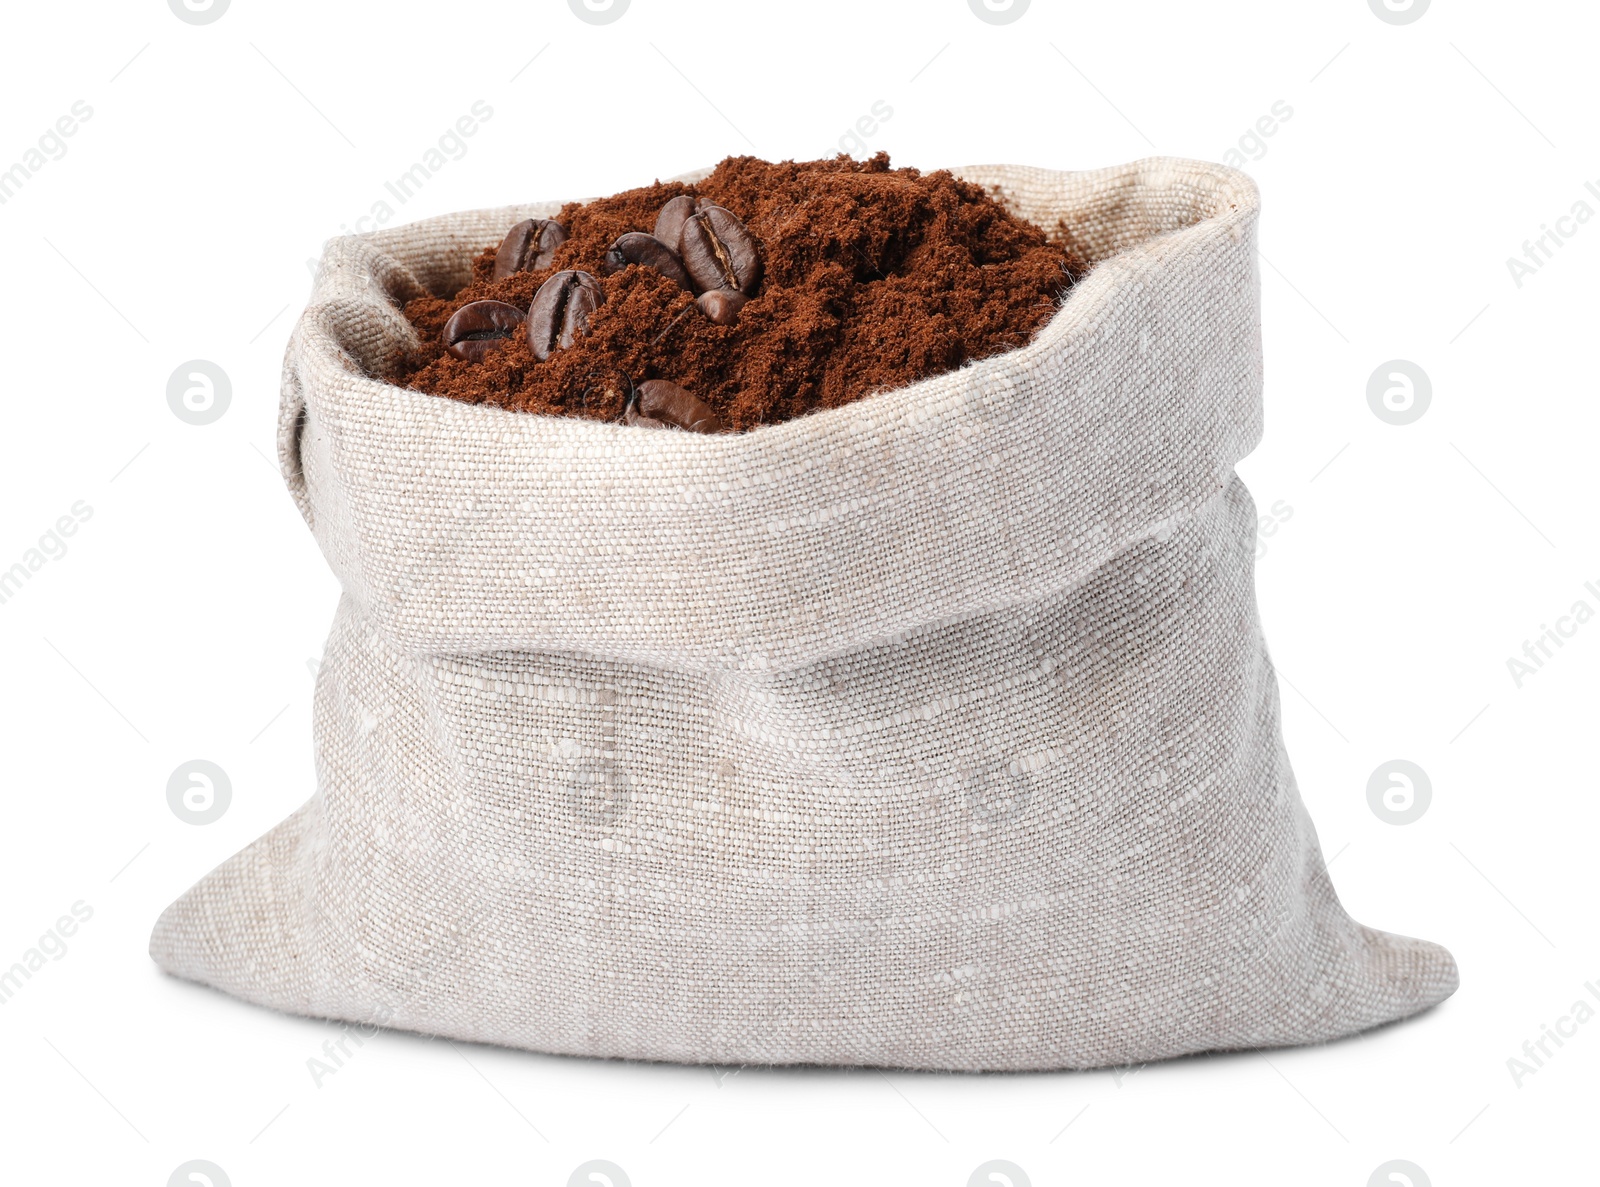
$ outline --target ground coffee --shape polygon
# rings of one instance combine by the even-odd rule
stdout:
[[[749,157],[730,157],[697,184],[659,183],[584,204],[568,204],[553,220],[566,237],[530,224],[513,243],[488,245],[473,266],[473,282],[452,297],[414,299],[404,309],[424,342],[392,379],[415,390],[527,412],[622,420],[645,380],[669,380],[705,403],[718,422],[737,431],[784,420],[925,378],[1021,345],[1052,315],[1062,294],[1088,267],[1066,244],[1066,228],[1054,235],[1009,213],[983,189],[945,172],[891,169],[886,152],[871,159],[772,163]],[[753,237],[760,253],[751,297],[723,288],[696,296],[619,239],[627,234],[657,231],[664,206],[682,196],[674,211],[692,211],[698,198],[733,212]],[[474,301],[499,301],[526,313],[545,280],[571,270],[591,274],[604,293],[587,313],[587,330],[540,359],[523,331],[477,327],[478,310],[445,331],[453,315]],[[455,357],[445,346],[471,330],[473,358]]]

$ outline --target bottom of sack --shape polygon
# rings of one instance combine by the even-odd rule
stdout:
[[[921,988],[897,984],[892,969],[879,970],[879,995],[838,1002],[823,1025],[813,1016],[800,1028],[775,1013],[763,1021],[748,980],[724,981],[705,969],[695,991],[703,1009],[694,1020],[644,994],[628,1014],[594,1018],[581,1041],[553,1041],[543,1001],[521,1000],[502,983],[492,998],[460,993],[464,980],[484,984],[481,952],[492,945],[492,921],[478,918],[428,936],[409,954],[363,952],[359,940],[338,946],[380,976],[327,975],[330,955],[301,893],[317,847],[306,827],[314,804],[309,804],[189,891],[162,914],[151,937],[150,955],[169,974],[290,1014],[558,1055],[719,1066],[828,1066],[959,1072],[1043,1072],[1125,1066],[1191,1055],[1325,1043],[1428,1011],[1454,993],[1460,980],[1450,951],[1437,944],[1361,926],[1338,910],[1314,947],[1315,961],[1294,971],[1242,965],[1236,975],[1251,984],[1228,997],[1254,1003],[1256,1008],[1219,1017],[1213,999],[1197,1000],[1187,1012],[1180,1003],[1153,1003],[1147,1028],[1129,1028],[1123,1014],[1112,1034],[1068,1001],[1050,1002],[1030,986],[996,993],[992,984],[965,994],[956,976],[934,1011],[899,1010],[896,1006]],[[716,1023],[717,1017],[746,1019],[742,1026]],[[338,981],[347,990],[330,997],[326,987]]]

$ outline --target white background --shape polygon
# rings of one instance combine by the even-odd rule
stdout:
[[[1439,1],[1415,24],[1386,24],[1361,0],[1313,3],[1034,3],[1018,22],[992,27],[959,0],[638,1],[613,25],[584,24],[559,0],[440,5],[238,0],[215,24],[187,25],[160,1],[7,5],[0,93],[0,169],[83,99],[94,114],[0,209],[5,406],[0,471],[0,570],[20,560],[80,500],[93,514],[0,610],[6,808],[0,838],[0,967],[10,966],[80,899],[94,914],[0,1011],[0,1181],[162,1186],[185,1160],[211,1159],[234,1185],[466,1182],[561,1185],[587,1159],[614,1161],[633,1183],[963,1183],[988,1158],[1013,1161],[1033,1183],[1365,1184],[1381,1162],[1406,1158],[1443,1185],[1595,1181],[1581,1150],[1595,1123],[1600,1019],[1584,1024],[1518,1085],[1506,1063],[1599,984],[1594,741],[1600,622],[1586,623],[1518,688],[1506,661],[1579,600],[1600,611],[1600,553],[1594,534],[1596,219],[1518,287],[1505,262],[1599,184],[1593,6]],[[1342,898],[1363,923],[1445,942],[1460,960],[1462,989],[1429,1015],[1324,1048],[1206,1057],[1116,1072],[986,1077],[615,1065],[381,1034],[317,1088],[306,1068],[334,1027],[253,1007],[158,974],[144,948],[160,908],[311,795],[311,676],[337,590],[278,476],[272,448],[279,359],[323,239],[355,224],[477,99],[494,115],[390,222],[496,203],[609,193],[747,151],[771,158],[825,156],[877,99],[894,109],[866,145],[919,168],[996,161],[1082,169],[1158,153],[1221,159],[1279,99],[1293,110],[1246,167],[1262,187],[1267,437],[1242,470],[1264,512],[1279,501],[1292,512],[1263,543],[1258,582],[1268,638],[1283,678],[1288,746]],[[213,425],[184,424],[166,405],[168,375],[194,357],[217,362],[233,380],[232,405]],[[1368,775],[1394,757],[1418,763],[1432,779],[1432,806],[1415,824],[1386,824],[1367,805]],[[167,808],[168,774],[194,757],[222,765],[234,796],[220,821],[196,828]],[[1368,409],[1368,375],[1394,357],[1416,362],[1434,385],[1426,415],[1398,428]]]

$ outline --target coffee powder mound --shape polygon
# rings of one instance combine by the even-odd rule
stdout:
[[[487,244],[473,266],[473,281],[450,299],[419,298],[404,307],[424,343],[390,379],[419,391],[526,412],[619,420],[635,384],[661,378],[691,391],[736,431],[773,423],[910,383],[1022,345],[1052,316],[1063,293],[1087,270],[1086,262],[1042,229],[1012,215],[980,187],[945,172],[891,169],[886,152],[869,159],[771,163],[751,157],[730,157],[696,185],[658,183],[584,204],[570,203],[555,217],[570,233],[543,270],[492,279],[496,244]],[[737,214],[758,240],[765,268],[759,287],[730,327],[714,324],[679,284],[641,264],[604,276],[601,263],[610,244],[627,231],[652,231],[660,207],[680,193],[706,198]],[[520,333],[476,363],[449,355],[440,334],[453,312],[472,301],[496,300],[527,310],[539,285],[556,271],[584,269],[599,278],[607,299],[590,317],[590,332],[540,363]]]

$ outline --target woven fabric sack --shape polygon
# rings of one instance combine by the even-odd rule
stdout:
[[[1455,990],[1456,967],[1444,948],[1357,925],[1339,905],[1282,745],[1277,685],[1252,595],[1256,511],[1233,469],[1261,435],[1256,189],[1245,175],[1205,163],[1155,159],[1087,173],[993,166],[959,171],[1047,230],[1063,223],[1094,267],[1030,344],[934,379],[744,435],[705,436],[514,413],[403,390],[380,379],[415,341],[402,302],[464,285],[472,256],[522,218],[555,214],[557,203],[463,213],[331,242],[286,356],[279,446],[288,485],[343,589],[314,694],[315,793],[306,805],[174,902],[155,927],[150,952],[166,971],[284,1011],[552,1052],[686,1062],[856,1065],[961,1070],[1084,1068],[1198,1052],[1325,1041],[1426,1009]]]

